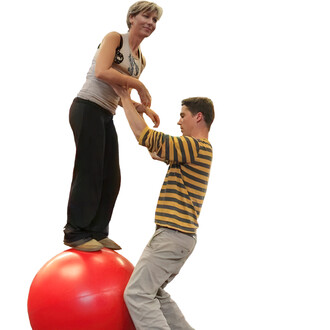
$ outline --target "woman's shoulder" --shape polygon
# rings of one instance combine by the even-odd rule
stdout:
[[[119,33],[114,31],[112,32],[108,32],[110,33],[106,34],[102,41],[99,45],[98,48],[102,47],[100,46],[105,46],[107,45],[111,47],[117,48],[118,47],[122,44],[122,35]]]
[[[108,33],[107,33],[103,39],[103,41],[108,40],[120,40],[121,36],[121,34],[115,31],[113,31]]]

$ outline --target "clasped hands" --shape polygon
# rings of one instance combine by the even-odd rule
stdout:
[[[141,94],[139,93],[141,100],[142,103],[133,102],[130,97],[130,89],[126,87],[119,85],[112,85],[113,88],[116,93],[122,100],[126,98],[127,99],[128,98],[133,104],[136,110],[141,114],[145,113],[151,120],[154,124],[154,128],[158,127],[160,123],[160,119],[158,115],[151,109],[150,110],[151,101],[151,97],[149,93],[147,99],[143,98]]]

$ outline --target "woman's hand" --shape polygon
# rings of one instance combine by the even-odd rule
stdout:
[[[154,126],[152,127],[156,128],[158,127],[160,123],[160,119],[158,115],[152,110],[150,108],[146,108],[145,112],[147,116],[151,119],[154,124]]]
[[[142,82],[138,80],[137,81],[138,83],[136,87],[135,88],[138,93],[140,97],[141,103],[145,106],[149,108],[151,105],[151,96],[149,92]]]
[[[134,101],[134,105],[138,113],[139,112],[140,114],[145,113],[151,119],[154,124],[154,128],[156,128],[158,127],[160,123],[160,119],[158,115],[152,110],[150,108],[146,107],[142,104],[135,102]]]

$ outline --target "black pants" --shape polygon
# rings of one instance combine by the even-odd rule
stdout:
[[[92,102],[78,98],[75,98],[71,106],[69,118],[71,127],[73,131],[76,147],[76,154],[71,188],[68,205],[68,214],[67,223],[64,229],[64,241],[68,243],[77,242],[81,244],[93,238],[97,240],[100,240],[108,236],[108,228],[111,217],[120,186],[120,172],[117,134],[113,122],[113,115],[108,111],[96,104]]]

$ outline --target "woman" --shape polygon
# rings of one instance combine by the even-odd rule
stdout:
[[[149,108],[151,104],[151,97],[146,87],[138,79],[145,66],[145,60],[140,49],[140,45],[144,38],[149,37],[156,28],[156,24],[162,14],[162,9],[154,3],[146,1],[139,1],[130,7],[127,16],[128,33],[124,34],[113,32],[106,35],[95,54],[84,85],[71,105],[69,119],[74,135],[76,147],[76,155],[71,188],[68,205],[68,214],[67,223],[64,229],[64,244],[81,251],[97,251],[104,247],[116,250],[121,247],[108,237],[108,227],[120,186],[120,173],[117,136],[113,121],[113,117],[120,100],[111,85],[120,85],[130,89],[136,89],[142,103],[133,103],[139,113],[145,112],[151,119],[157,128],[159,124],[159,117]]]

